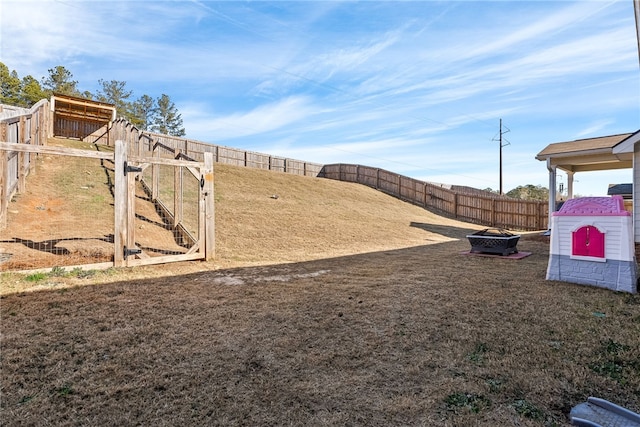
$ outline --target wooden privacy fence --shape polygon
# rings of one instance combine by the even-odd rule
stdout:
[[[350,164],[333,164],[324,166],[320,175],[326,178],[363,184],[381,191],[405,201],[427,208],[432,209],[461,220],[488,226],[517,230],[547,230],[548,202],[518,200],[505,197],[498,197],[481,196],[477,194],[467,194],[377,168]]]
[[[28,114],[22,114],[0,120],[0,141],[17,144],[25,144],[33,146],[40,146],[45,145],[51,130],[51,114],[48,100],[41,100],[30,109]],[[35,164],[32,160],[30,152],[0,150],[0,230],[6,226],[8,204],[15,193],[24,191],[26,178]]]
[[[214,162],[281,172],[314,177],[318,176],[322,169],[323,165],[317,163],[313,163],[233,148],[196,141],[183,138],[143,131],[137,128],[125,119],[118,119],[109,126],[105,126],[84,139],[84,141],[108,145],[112,145],[114,141],[118,139],[126,141],[130,148],[130,152],[150,151],[149,146],[158,143],[167,148],[197,161],[202,161],[205,153],[212,153]]]

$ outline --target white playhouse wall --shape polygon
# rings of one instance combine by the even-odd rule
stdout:
[[[572,213],[571,208],[563,212],[568,203],[560,211],[553,214],[551,220],[550,256],[547,271],[547,279],[588,285],[632,293],[637,293],[637,263],[636,265],[632,217],[626,212],[613,213],[603,212],[586,215],[582,213]],[[599,232],[604,234],[604,257],[573,255],[580,252],[573,249],[573,233],[586,226],[596,227]],[[580,205],[580,199],[572,199],[573,206]],[[622,199],[619,203],[622,212]],[[591,203],[588,199],[585,203]]]
[[[605,258],[618,260],[629,261],[634,260],[635,255],[633,242],[628,242],[632,237],[631,222],[630,217],[624,216],[603,216],[596,219],[591,217],[569,216],[554,216],[551,223],[555,223],[555,227],[552,225],[550,254],[571,256],[572,250],[572,233],[581,227],[589,225],[597,227],[601,232],[605,233]]]

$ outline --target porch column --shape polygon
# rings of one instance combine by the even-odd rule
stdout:
[[[556,202],[556,166],[552,165],[551,164],[550,158],[547,158],[547,168],[549,172],[549,195],[548,218],[548,229],[551,230],[551,222],[552,214],[555,210]]]
[[[571,172],[567,172],[568,188],[567,187],[568,195],[568,199],[572,199],[573,197],[573,188],[574,176],[574,172],[570,171]]]

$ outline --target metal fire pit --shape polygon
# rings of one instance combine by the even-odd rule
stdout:
[[[472,247],[470,252],[477,253],[489,253],[498,254],[506,256],[518,252],[516,246],[521,236],[510,233],[500,229],[485,229],[466,236],[468,239]]]

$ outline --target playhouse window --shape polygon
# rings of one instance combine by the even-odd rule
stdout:
[[[572,256],[583,256],[599,258],[605,258],[605,234],[601,232],[596,226],[588,225],[578,229],[572,233]]]

